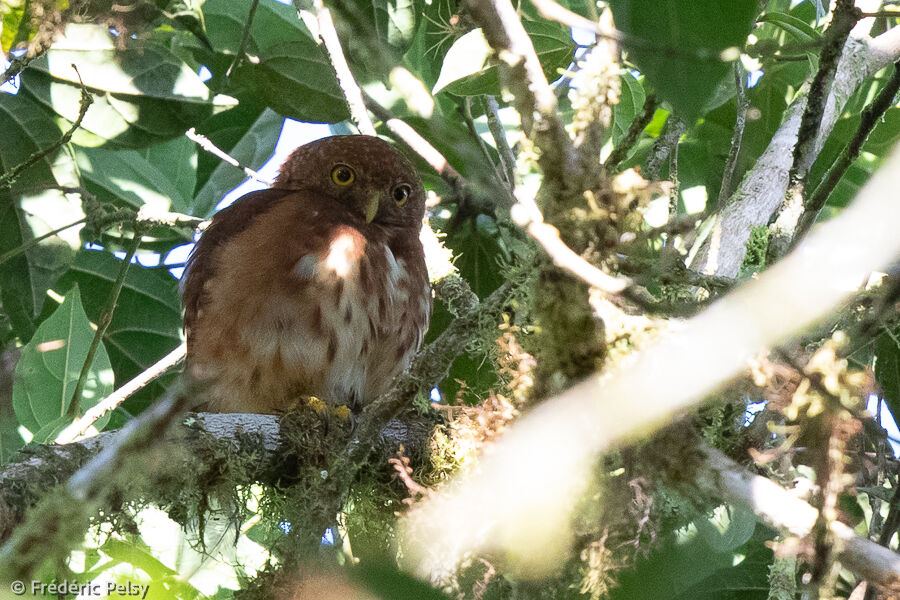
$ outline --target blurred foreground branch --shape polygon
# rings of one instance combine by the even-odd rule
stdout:
[[[571,513],[590,479],[590,468],[602,453],[662,426],[746,369],[749,358],[790,338],[830,314],[845,301],[865,274],[885,267],[900,255],[900,240],[893,226],[872,228],[870,223],[900,224],[900,204],[894,201],[894,191],[900,183],[900,151],[895,150],[843,214],[813,230],[794,252],[760,276],[731,293],[623,363],[615,371],[591,378],[540,404],[519,420],[478,464],[409,514],[404,525],[403,543],[412,568],[422,576],[452,572],[464,557],[491,549],[534,578],[559,566],[572,545]],[[853,253],[837,241],[855,239]]]

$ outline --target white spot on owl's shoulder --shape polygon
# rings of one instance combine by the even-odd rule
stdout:
[[[353,263],[354,252],[356,243],[352,235],[348,233],[344,233],[339,235],[331,242],[327,256],[325,260],[325,267],[340,277],[345,277],[351,270]]]
[[[318,269],[318,258],[312,254],[303,256],[294,267],[293,272],[302,279],[309,280],[314,278]]]

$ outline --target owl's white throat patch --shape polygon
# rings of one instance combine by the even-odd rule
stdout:
[[[324,267],[339,277],[343,278],[350,272],[354,261],[354,257],[357,253],[355,247],[357,243],[353,236],[347,232],[339,235],[330,243],[329,250],[324,262]]]

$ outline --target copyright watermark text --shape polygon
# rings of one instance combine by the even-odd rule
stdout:
[[[32,596],[70,596],[93,597],[105,597],[115,594],[121,596],[128,596],[145,600],[150,584],[145,584],[105,582],[95,582],[83,583],[76,581],[64,581],[47,583],[35,580],[29,581],[11,581],[10,588],[13,594],[20,596],[28,594]]]

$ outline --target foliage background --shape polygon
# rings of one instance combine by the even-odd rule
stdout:
[[[826,324],[772,354],[764,381],[755,388],[746,376],[660,436],[617,449],[599,463],[578,528],[556,570],[532,581],[489,552],[428,587],[398,569],[394,512],[436,489],[504,429],[513,416],[662,335],[665,321],[696,313],[712,298],[766,270],[765,231],[757,229],[739,273],[706,273],[686,259],[703,244],[712,221],[776,137],[793,105],[819,71],[831,9],[820,1],[690,0],[559,2],[591,27],[612,13],[620,44],[610,64],[585,59],[609,40],[592,36],[546,16],[539,3],[522,2],[516,9],[558,103],[556,114],[571,132],[589,137],[581,155],[592,160],[568,188],[547,170],[552,154],[514,110],[522,88],[495,55],[476,10],[452,0],[328,1],[351,71],[363,88],[379,135],[397,138],[389,119],[400,119],[431,144],[450,164],[441,172],[413,151],[432,201],[429,217],[463,279],[482,302],[507,281],[527,281],[507,300],[504,320],[480,321],[438,384],[444,420],[409,476],[393,480],[384,464],[359,477],[343,503],[339,542],[293,566],[288,530],[301,528],[311,501],[300,485],[243,480],[247,466],[206,447],[197,460],[227,465],[225,482],[130,496],[121,492],[104,517],[72,510],[72,523],[28,574],[46,581],[102,578],[150,583],[150,598],[275,594],[285,585],[298,597],[316,597],[316,578],[358,597],[789,598],[812,572],[814,593],[845,598],[862,582],[815,541],[796,542],[759,522],[752,512],[696,492],[689,468],[677,469],[666,456],[692,464],[690,448],[703,441],[746,463],[752,447],[764,473],[785,485],[812,480],[812,503],[824,506],[823,480],[855,475],[839,485],[840,516],[861,534],[890,543],[896,523],[896,465],[883,432],[862,410],[870,392],[885,400],[884,419],[900,409],[900,353],[892,271],[883,286],[861,294]],[[52,441],[83,412],[176,349],[183,339],[174,260],[224,196],[247,176],[197,144],[199,134],[249,169],[258,169],[271,155],[285,119],[329,124],[335,134],[357,130],[329,56],[295,8],[269,0],[159,0],[119,3],[6,0],[0,4],[2,46],[17,73],[13,93],[0,93],[0,173],[8,173],[35,156],[37,161],[0,187],[0,462],[16,464]],[[582,257],[613,274],[629,275],[645,293],[643,304],[625,297],[613,303],[648,322],[612,337],[613,320],[598,314],[586,286],[553,266],[510,216],[514,189],[535,195],[549,221]],[[838,216],[889,154],[900,132],[900,109],[892,100],[818,213],[821,220]],[[812,191],[857,135],[863,113],[893,76],[891,67],[876,70],[854,88],[805,177]],[[170,370],[93,424],[98,431],[121,428],[178,385]],[[22,488],[6,480],[6,501],[53,511],[49,485],[67,481],[61,470]],[[427,342],[433,341],[464,313],[439,294]],[[840,382],[830,393],[857,401],[840,405],[796,391],[830,373]],[[838,329],[848,337],[827,368],[808,365]],[[839,436],[815,419],[823,412],[861,425],[852,438]],[[611,178],[634,167],[648,181],[612,192]],[[848,465],[823,467],[820,459],[839,437]],[[16,547],[18,519],[5,517],[6,552]],[[895,27],[898,16],[874,19],[872,38]],[[754,413],[765,408],[774,436]],[[788,150],[779,159],[785,173],[793,160]],[[736,122],[744,120],[742,134],[734,144]]]

